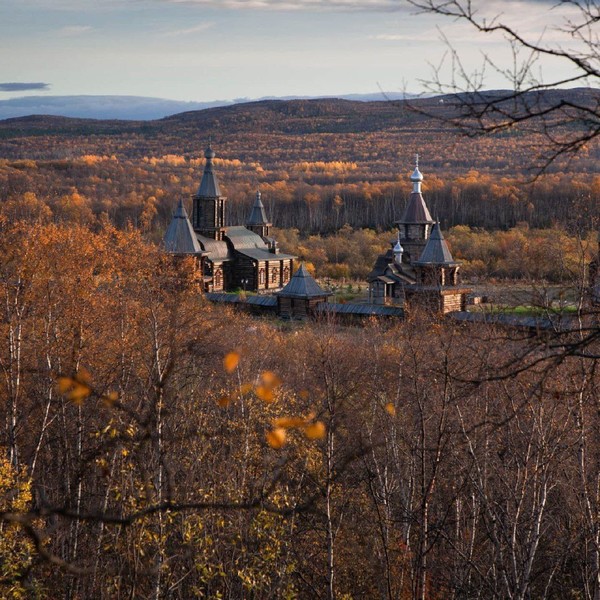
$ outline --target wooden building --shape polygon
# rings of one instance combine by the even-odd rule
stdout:
[[[326,302],[331,293],[322,289],[302,264],[286,286],[276,294],[277,298],[277,314],[283,318],[289,318],[304,319],[313,315],[320,303]]]
[[[444,239],[439,225],[432,218],[422,195],[421,186],[424,177],[418,169],[418,154],[415,169],[410,178],[413,188],[402,218],[395,223],[398,228],[397,238],[391,241],[389,251],[378,257],[372,270],[368,277],[371,301],[377,304],[394,304],[408,308],[418,305],[431,311],[444,313],[465,310],[470,289],[460,285],[459,272],[459,263],[454,260]]]
[[[219,183],[214,170],[215,152],[209,147],[205,153],[206,160],[202,178],[197,193],[192,197],[193,205],[192,218],[190,223],[181,201],[167,232],[164,242],[167,251],[176,255],[193,253],[194,245],[189,239],[189,231],[192,231],[197,245],[197,254],[202,271],[205,291],[210,292],[228,291],[238,289],[259,292],[277,292],[290,281],[295,256],[280,253],[274,238],[270,237],[270,227],[259,191],[246,226],[228,226],[225,221],[227,198],[221,194]],[[174,236],[174,221],[186,219],[189,225],[178,225],[176,230],[186,233]]]

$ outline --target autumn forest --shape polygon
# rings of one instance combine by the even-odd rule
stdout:
[[[490,137],[463,137],[442,119],[451,108],[431,98],[411,107],[389,102],[269,101],[181,114],[158,121],[126,122],[30,117],[0,121],[0,447],[0,598],[339,599],[597,599],[600,595],[600,339],[597,314],[585,295],[586,267],[597,251],[600,148],[595,141],[544,166],[544,135],[525,126]],[[401,321],[370,320],[354,327],[326,318],[303,322],[252,317],[206,301],[191,259],[173,260],[159,245],[178,199],[190,200],[198,185],[208,140],[217,154],[215,161],[232,223],[244,223],[258,187],[282,247],[307,261],[319,279],[362,285],[377,255],[387,248],[408,196],[415,152],[419,152],[424,195],[468,281],[562,288],[574,307],[568,320],[537,334],[491,324],[465,324],[417,310]]]

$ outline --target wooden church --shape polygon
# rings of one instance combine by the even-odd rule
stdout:
[[[398,304],[409,310],[416,307],[421,307],[434,312],[446,313],[466,310],[467,299],[470,289],[460,285],[459,270],[460,264],[454,260],[442,233],[438,222],[433,220],[422,195],[421,186],[424,177],[419,170],[417,154],[416,167],[410,178],[414,186],[402,218],[394,224],[399,228],[397,238],[391,241],[389,250],[377,258],[374,267],[368,277],[371,299],[376,304]]]
[[[175,255],[192,255],[198,258],[198,267],[203,274],[204,290],[208,292],[230,291],[240,289],[258,292],[272,293],[282,289],[291,279],[295,256],[280,253],[274,238],[270,236],[271,224],[267,219],[260,192],[257,192],[253,207],[245,226],[230,226],[226,224],[225,211],[227,198],[222,195],[214,169],[215,153],[210,146],[205,153],[205,167],[197,193],[192,197],[193,205],[191,223],[181,199],[164,237],[164,244],[167,251]]]

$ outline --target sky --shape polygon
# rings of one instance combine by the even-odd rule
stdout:
[[[418,13],[403,0],[0,0],[0,99],[40,94],[63,95],[95,94],[148,96],[190,101],[205,101],[297,95],[316,96],[384,91],[424,93],[436,67],[446,82],[452,77],[446,37],[460,56],[468,72],[480,70],[485,53],[501,68],[511,68],[512,56],[502,36],[476,34],[469,25],[444,17]],[[489,17],[499,13],[529,39],[543,37],[544,43],[569,45],[571,41],[557,28],[574,14],[568,6],[551,9],[555,2],[544,0],[478,0]],[[547,79],[569,76],[568,68],[556,61],[534,65],[534,71]],[[510,87],[502,74],[487,66],[484,87],[490,89]]]

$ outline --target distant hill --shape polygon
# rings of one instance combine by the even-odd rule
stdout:
[[[75,96],[29,96],[4,100],[0,100],[0,119],[19,117],[31,115],[48,115],[78,118],[105,119],[140,120],[152,120],[180,112],[230,104],[226,101],[206,102],[187,102],[148,97],[131,96],[93,95],[79,95]]]
[[[33,115],[48,115],[78,118],[121,120],[153,120],[183,112],[264,100],[305,100],[316,98],[309,96],[302,97],[292,96],[280,98],[266,97],[255,99],[244,98],[207,102],[188,102],[149,97],[110,95],[41,96],[37,95],[10,99],[0,101],[0,120]],[[415,96],[410,94],[377,92],[370,94],[352,94],[335,96],[344,99],[366,102],[377,100],[396,100]]]
[[[145,119],[140,108],[135,119],[98,119],[58,116],[49,114],[22,116],[0,120],[0,139],[13,139],[26,136],[63,135],[69,137],[93,135],[106,135],[112,138],[129,134],[137,134],[140,148],[146,150],[150,140],[158,136],[165,142],[167,138],[181,150],[196,145],[199,131],[204,138],[222,139],[259,134],[280,135],[387,133],[404,136],[418,130],[422,135],[456,134],[447,121],[460,113],[460,103],[454,95],[402,100],[360,101],[337,98],[303,99],[270,99],[190,110],[155,119]],[[538,110],[547,104],[555,104],[563,101],[596,107],[600,101],[600,90],[583,88],[567,90],[549,90],[528,94],[520,103],[521,107],[534,105]],[[504,96],[510,92],[497,90],[471,96],[478,99],[492,99]],[[189,109],[194,103],[176,103],[172,105]],[[131,97],[132,107],[138,99],[143,104],[148,99]],[[113,106],[126,102],[128,97],[120,96],[117,102]],[[510,135],[522,135],[521,131],[515,130]]]

